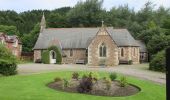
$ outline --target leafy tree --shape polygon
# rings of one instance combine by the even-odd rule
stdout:
[[[23,45],[22,43],[23,47],[23,51],[26,52],[31,52],[38,38],[39,33],[40,29],[39,23],[38,25],[37,23],[34,27],[34,28],[29,34],[25,34],[22,38],[22,41]]]
[[[0,25],[0,32],[3,32],[7,34],[8,35],[20,35],[16,27],[14,26]]]
[[[170,35],[166,36],[166,35],[162,33],[163,34],[157,35],[152,36],[152,39],[149,41],[147,46],[149,53],[153,55],[160,51],[165,49],[170,46]]]
[[[48,27],[59,28],[63,27],[67,27],[68,26],[67,22],[68,23],[65,17],[66,16],[61,15],[58,13],[51,13],[48,20]]]
[[[89,27],[96,26],[100,25],[102,19],[100,15],[103,9],[102,10],[102,6],[103,0],[86,0],[85,2],[79,1],[75,6],[73,9],[71,9],[67,15],[69,22],[70,23],[71,23],[73,27],[77,27],[77,26],[81,27],[85,26],[83,27]]]
[[[143,40],[147,45],[148,43],[152,38],[153,35],[159,35],[161,32],[160,28],[154,28],[156,29],[152,29],[142,30],[138,36],[137,37],[137,38]]]

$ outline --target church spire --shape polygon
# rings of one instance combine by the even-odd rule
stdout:
[[[40,32],[44,31],[42,30],[46,28],[46,22],[44,14],[44,11],[43,14],[40,25]]]

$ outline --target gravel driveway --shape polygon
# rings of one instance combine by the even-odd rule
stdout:
[[[166,84],[166,77],[165,73],[157,72],[152,71],[148,70],[148,64],[129,65],[120,65],[113,67],[105,68],[103,67],[97,68],[93,66],[79,65],[62,65],[46,64],[21,64],[18,66],[18,70],[19,74],[28,74],[39,73],[55,71],[63,70],[74,71],[96,71],[111,72],[115,72],[127,75],[136,77],[142,79],[149,80],[158,83],[162,84]]]

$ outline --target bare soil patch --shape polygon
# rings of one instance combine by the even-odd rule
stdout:
[[[99,80],[93,83],[92,90],[89,92],[83,94],[87,94],[101,96],[115,96],[113,97],[128,96],[133,95],[139,92],[140,92],[140,88],[134,85],[130,84],[126,85],[128,86],[122,87],[120,86],[120,82],[118,81],[112,81],[111,84],[110,88],[108,89],[103,79]],[[63,88],[63,81],[53,82],[49,83],[47,86],[58,91],[68,92],[75,93],[79,93],[78,91],[78,87],[80,83],[81,79],[77,80],[73,79],[69,81],[69,86]]]

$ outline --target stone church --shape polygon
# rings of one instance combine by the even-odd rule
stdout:
[[[38,39],[33,49],[34,51],[34,62],[38,61],[36,60],[41,60],[41,56],[42,50],[44,50],[51,46],[56,46],[59,48],[62,55],[62,63],[66,64],[70,64],[84,63],[88,65],[98,66],[102,65],[109,66],[113,66],[117,65],[121,63],[128,63],[129,61],[133,63],[134,64],[138,64],[140,61],[140,45],[132,36],[128,31],[127,29],[115,29],[112,27],[107,27],[106,28],[102,21],[102,23],[101,27],[89,28],[46,28],[46,23],[44,15],[43,16],[40,23],[41,27]],[[49,52],[50,58],[50,63],[55,63],[56,59],[57,59],[56,55],[54,51]],[[143,56],[146,58],[147,60],[147,56]],[[145,52],[147,52],[146,49]]]

